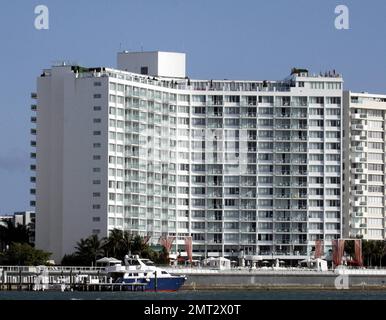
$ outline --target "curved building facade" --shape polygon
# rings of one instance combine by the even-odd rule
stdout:
[[[175,237],[171,252],[185,254],[185,237],[192,237],[194,257],[222,256],[229,257],[247,256],[258,259],[275,259],[301,260],[314,252],[317,239],[322,244],[324,255],[331,249],[331,240],[341,236],[342,78],[334,72],[312,76],[307,70],[293,69],[290,76],[281,81],[193,80],[185,77],[185,55],[173,53],[123,53],[118,54],[118,69],[59,66],[46,70],[38,80],[37,105],[37,157],[36,170],[37,246],[56,252],[56,260],[65,253],[70,253],[76,241],[93,233],[106,236],[111,229],[117,228],[150,237],[150,242],[158,243],[160,237]]]

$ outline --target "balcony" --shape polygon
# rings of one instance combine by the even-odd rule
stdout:
[[[292,231],[290,232],[297,233],[307,233],[307,229],[298,228],[294,228],[290,230]]]
[[[354,190],[353,193],[355,196],[360,196],[364,195],[364,191],[360,190]]]
[[[277,194],[273,195],[276,197],[274,198],[280,198],[281,199],[285,198],[289,199],[291,197],[289,193],[287,194]]]
[[[368,129],[367,125],[361,124],[353,124],[352,126],[352,130],[364,131],[368,130]]]
[[[366,114],[357,113],[353,113],[352,115],[352,119],[366,119],[367,115],[366,117]]]

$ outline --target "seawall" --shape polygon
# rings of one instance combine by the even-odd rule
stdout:
[[[223,290],[244,289],[292,289],[296,288],[307,289],[336,289],[336,283],[340,286],[344,286],[353,289],[386,289],[386,275],[346,275],[342,276],[332,273],[310,274],[297,275],[295,274],[249,274],[186,274],[187,280],[182,289],[191,290],[206,290],[219,289]]]

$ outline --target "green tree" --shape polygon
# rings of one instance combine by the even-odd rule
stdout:
[[[4,225],[0,225],[0,251],[4,251],[8,245],[9,247],[13,242],[18,243],[25,243],[29,244],[30,234],[29,228],[23,225],[19,224],[15,226],[13,222],[11,220],[7,220],[5,227]]]
[[[96,260],[102,256],[104,255],[103,245],[102,241],[99,239],[97,235],[93,235],[85,239],[80,239],[75,248],[76,250],[75,254],[84,265],[86,265],[95,264]]]
[[[96,235],[91,236],[86,239],[80,239],[75,246],[75,253],[63,256],[62,265],[73,265],[77,266],[84,265],[89,265],[96,262],[97,259],[104,255],[111,256],[120,260],[123,260],[125,255],[130,253],[137,254],[143,258],[147,258],[153,260],[155,263],[164,264],[168,263],[168,256],[166,251],[164,248],[161,252],[157,252],[150,248],[141,236],[134,236],[128,232],[117,229],[113,229],[110,233],[108,237],[101,240],[100,241]]]
[[[149,248],[147,244],[146,244],[141,236],[137,235],[138,236],[135,236],[132,242],[131,249],[132,253],[135,254],[142,255],[144,258],[147,258],[149,253]],[[146,256],[143,256],[145,254]]]
[[[62,259],[61,264],[63,266],[80,266],[89,265],[88,261],[86,261],[80,256],[74,253],[70,254],[66,254]]]
[[[97,235],[93,235],[88,238],[88,244],[90,249],[90,253],[94,263],[95,265],[96,260],[104,255],[103,244],[101,240],[99,239]]]
[[[26,243],[12,243],[9,248],[2,256],[0,260],[0,264],[5,265],[21,265],[19,266],[28,265],[46,265],[51,253],[40,250],[33,247]]]
[[[103,247],[103,248],[105,252],[106,256],[112,256],[116,258],[122,258],[122,250],[123,252],[125,248],[128,248],[128,244],[126,242],[125,235],[123,231],[119,229],[113,229],[112,231],[111,229],[109,236],[105,239],[105,243]]]
[[[382,265],[382,259],[385,253],[385,242],[382,240],[376,240],[378,241],[374,241],[373,250],[373,254],[379,265],[380,268]]]

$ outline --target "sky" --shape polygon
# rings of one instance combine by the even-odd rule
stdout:
[[[61,60],[72,61],[85,66],[100,66],[115,67],[116,53],[121,50],[144,51],[153,50],[185,52],[187,56],[187,73],[193,79],[231,79],[278,80],[283,79],[289,74],[292,67],[304,67],[315,73],[334,69],[343,74],[346,90],[386,93],[386,0],[359,1],[355,0],[272,0],[268,1],[254,0],[117,0],[111,1],[84,0],[80,1],[38,0],[2,0],[0,6],[0,215],[29,209],[30,194],[29,189],[34,186],[28,181],[31,175],[29,153],[34,151],[30,146],[31,111],[29,106],[34,102],[29,95],[36,90],[36,78],[42,70]],[[46,5],[49,11],[49,30],[37,30],[34,25],[36,15],[33,11],[37,5]],[[349,10],[349,30],[339,30],[335,28],[335,8],[339,5],[346,5]]]

